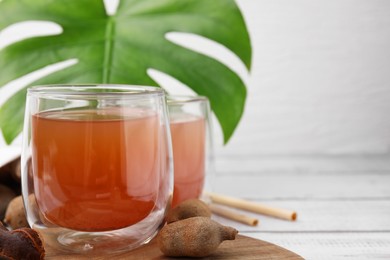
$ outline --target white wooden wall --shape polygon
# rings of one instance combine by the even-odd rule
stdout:
[[[247,20],[252,38],[254,51],[253,70],[249,79],[249,96],[245,115],[237,132],[229,145],[224,149],[223,154],[233,154],[240,150],[240,155],[251,154],[389,154],[390,142],[390,71],[390,1],[382,0],[344,0],[340,1],[310,0],[263,0],[259,1],[241,0],[240,4]]]
[[[215,123],[215,138],[217,165],[228,165],[230,161],[248,159],[252,161],[263,160],[267,168],[280,167],[293,170],[301,164],[296,162],[307,157],[326,161],[338,156],[369,158],[375,156],[390,157],[390,0],[293,0],[238,0],[249,27],[253,48],[253,67],[249,76],[244,68],[233,55],[217,48],[211,51],[212,55],[218,56],[241,75],[248,84],[248,98],[244,116],[235,134],[226,147],[221,145],[222,137]],[[0,90],[0,103],[13,91],[13,85]],[[0,46],[11,37],[0,34]],[[0,146],[5,146],[4,141],[0,138]],[[287,157],[289,162],[280,165]],[[190,45],[193,39],[187,38]],[[227,169],[231,166],[223,166]]]

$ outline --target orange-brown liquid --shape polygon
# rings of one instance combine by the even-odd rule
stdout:
[[[32,149],[34,186],[36,198],[40,210],[49,221],[63,227],[77,230],[90,231],[103,231],[117,229],[129,226],[138,222],[148,216],[153,209],[159,192],[159,179],[161,175],[161,152],[166,150],[161,149],[161,141],[159,137],[161,133],[159,119],[156,114],[140,110],[103,109],[99,110],[70,111],[62,112],[46,112],[35,115],[32,120]]]
[[[188,115],[183,118],[171,118],[170,126],[171,130],[172,141],[174,160],[174,189],[172,207],[187,199],[197,198],[201,195],[203,188],[205,176],[205,119]]]

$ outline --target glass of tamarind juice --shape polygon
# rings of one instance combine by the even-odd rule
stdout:
[[[172,208],[184,200],[198,198],[202,195],[206,180],[206,171],[209,175],[211,171],[211,165],[213,160],[210,115],[210,108],[209,101],[206,97],[200,96],[190,97],[192,96],[168,96],[167,101],[170,117],[170,125],[172,140],[172,144],[174,159],[174,190],[173,195]]]
[[[158,231],[163,222],[172,191],[173,179],[173,165],[168,112],[164,91],[159,88],[122,85],[56,85],[28,88],[23,138],[22,167],[22,192],[29,225],[43,234],[44,242],[50,246],[78,252],[97,254],[129,250],[148,242]]]

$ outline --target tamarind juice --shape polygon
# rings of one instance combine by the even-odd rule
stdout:
[[[186,114],[179,114],[171,116],[170,124],[173,150],[174,160],[174,189],[172,205],[173,207],[186,199],[199,198],[203,190],[205,175],[205,121],[203,117]]]
[[[159,117],[153,112],[140,109],[132,109],[108,108],[110,109],[42,112],[32,116],[32,149],[34,188],[38,207],[48,221],[60,226],[76,230],[87,231],[102,231],[118,229],[132,225],[147,217],[154,207],[159,191],[160,166],[163,150],[160,141],[161,130]]]

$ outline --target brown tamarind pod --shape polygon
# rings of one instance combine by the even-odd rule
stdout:
[[[163,227],[157,237],[157,242],[160,249],[164,255],[175,257],[181,256],[194,257],[204,257],[213,253],[224,240],[234,240],[238,232],[237,230],[231,227],[224,226],[206,217],[194,217],[174,222]]]
[[[186,219],[192,217],[200,216],[207,217],[211,217],[211,212],[207,204],[202,201],[198,199],[190,199],[181,203],[174,208],[170,210],[168,215],[167,218],[167,223],[171,223],[180,220]]]
[[[33,260],[40,260],[44,259],[45,253],[42,241],[36,231],[30,228],[25,228],[9,231],[5,228],[0,221],[0,259],[20,260],[24,259]]]
[[[4,222],[9,225],[12,229],[16,229],[25,227],[29,227],[26,216],[22,196],[18,196],[14,198],[13,198],[8,205],[5,215]]]
[[[0,220],[2,220],[4,218],[6,210],[10,202],[16,195],[14,191],[10,188],[4,185],[0,184]]]

